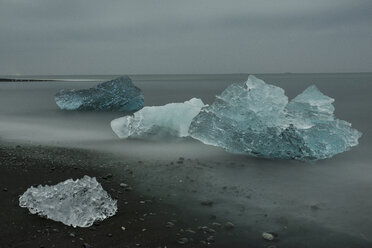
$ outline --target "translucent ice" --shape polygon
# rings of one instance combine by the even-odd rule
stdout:
[[[89,227],[96,221],[100,221],[114,215],[117,210],[117,204],[116,200],[112,200],[108,194],[96,180],[97,179],[85,176],[81,179],[74,180],[70,179],[52,186],[45,185],[47,186],[30,187],[19,199],[19,206],[28,208],[31,213],[46,217],[55,221],[58,221],[70,226],[77,227]]]
[[[204,107],[192,121],[189,132],[192,137],[208,144],[221,147],[231,152],[251,155],[257,157],[306,160],[324,159],[345,151],[358,144],[358,140],[361,136],[360,132],[352,128],[350,123],[335,118],[334,114],[333,99],[321,93],[315,86],[311,86],[302,93],[288,103],[288,99],[281,88],[267,84],[263,81],[250,75],[244,84],[233,84],[228,87],[219,95],[211,106]]]
[[[115,119],[110,123],[113,130],[120,138],[137,137],[151,137],[158,136],[156,137],[172,136],[183,137],[188,136],[188,131],[191,121],[199,112],[202,107],[206,105],[199,99],[195,98],[183,103],[172,103],[160,106],[145,107],[131,116],[127,116]]]
[[[62,90],[55,95],[56,104],[63,110],[80,110],[111,111],[134,112],[142,108],[144,99],[140,89],[134,86],[130,78],[126,76],[123,76],[116,79],[99,84],[94,88],[79,90]]]

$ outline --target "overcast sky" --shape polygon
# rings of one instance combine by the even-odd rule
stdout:
[[[367,0],[229,0],[182,0],[115,1],[89,0],[84,1],[74,0],[0,0],[0,74],[97,74],[208,73],[220,73],[311,72],[349,72],[372,71],[372,0]]]

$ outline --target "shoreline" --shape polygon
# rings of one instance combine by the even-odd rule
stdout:
[[[181,199],[174,201],[171,196],[175,191],[165,186],[166,190],[159,195],[146,178],[157,174],[144,165],[157,161],[135,161],[121,157],[119,159],[113,154],[78,148],[67,148],[42,145],[32,145],[0,140],[0,220],[0,247],[113,247],[246,247],[259,248],[322,247],[328,248],[335,247],[370,247],[371,242],[363,234],[359,237],[346,232],[338,231],[301,218],[291,218],[286,211],[274,215],[247,205],[245,211],[252,214],[261,213],[262,217],[255,219],[241,219],[245,224],[235,223],[233,228],[226,226],[228,213],[235,211],[231,205],[222,212],[217,213],[219,202],[199,202],[195,197],[185,198],[186,195],[180,195]],[[88,228],[75,228],[47,219],[29,213],[28,209],[19,207],[19,198],[29,187],[41,184],[53,185],[70,178],[81,178],[85,175],[95,178],[118,204],[118,212],[113,216]],[[278,236],[271,242],[261,237],[263,231],[273,232]],[[179,165],[185,168],[194,163],[188,160],[183,164],[175,163],[169,170],[179,169]],[[277,221],[278,228],[261,228],[273,221]],[[314,208],[310,210],[315,214],[324,210]],[[130,189],[120,186],[121,182],[127,184]],[[140,172],[150,173],[145,177]],[[189,173],[191,182],[193,177]]]
[[[143,247],[226,247],[222,244],[217,244],[218,232],[226,232],[222,236],[230,233],[234,230],[226,230],[222,227],[215,228],[216,233],[197,229],[211,224],[212,220],[205,221],[181,212],[173,206],[155,197],[143,195],[130,187],[133,171],[127,169],[127,175],[116,175],[110,170],[110,166],[106,166],[110,156],[80,149],[58,148],[43,146],[34,146],[0,142],[0,186],[1,192],[0,231],[0,247]],[[44,218],[29,213],[28,209],[19,207],[18,198],[29,186],[43,184],[53,185],[70,178],[82,178],[85,174],[95,178],[112,197],[118,201],[118,212],[113,216],[88,228],[75,228]],[[121,187],[120,183],[129,184],[128,188]]]

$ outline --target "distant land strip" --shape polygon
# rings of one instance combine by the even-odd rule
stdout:
[[[18,78],[0,78],[0,82],[32,82],[39,81],[37,82],[50,81],[62,81],[64,80],[48,79],[30,79],[26,78],[22,79]]]

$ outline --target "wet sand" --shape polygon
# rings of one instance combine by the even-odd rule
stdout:
[[[280,228],[273,230],[267,230],[277,235],[274,241],[267,241],[262,238],[262,224],[252,219],[247,221],[245,227],[236,223],[232,229],[227,223],[229,214],[218,211],[218,202],[208,199],[182,204],[174,204],[171,199],[175,190],[170,187],[169,192],[164,198],[159,198],[151,188],[144,189],[145,181],[143,175],[137,174],[137,170],[144,162],[139,160],[135,163],[120,162],[110,154],[100,153],[82,149],[60,148],[41,146],[34,146],[2,142],[0,146],[0,195],[1,199],[0,210],[0,247],[271,247],[370,247],[371,243],[363,237],[358,237],[323,227],[315,222],[307,221],[302,222],[295,218],[291,219],[285,214],[275,220]],[[116,215],[88,228],[74,228],[29,213],[27,209],[19,207],[18,198],[29,187],[33,185],[45,184],[52,185],[70,178],[80,178],[86,175],[96,177],[106,191],[114,198],[118,200],[118,211]],[[271,221],[271,213],[261,210],[262,218]],[[173,166],[182,165],[193,162],[180,158]],[[320,205],[313,205],[308,210],[313,212],[322,211]],[[230,194],[238,189],[223,188],[224,194]],[[116,173],[117,169],[123,170],[127,173]],[[121,187],[119,183],[125,183],[129,187]],[[186,177],[192,183],[192,174]],[[194,204],[199,205],[199,211],[195,209]],[[249,211],[256,210],[247,206]],[[167,170],[172,170],[171,166]]]
[[[212,222],[217,222],[216,217],[210,216],[199,218],[179,210],[162,199],[152,196],[150,192],[144,194],[138,193],[131,183],[135,175],[132,170],[128,169],[126,175],[113,174],[110,165],[111,161],[106,154],[95,154],[90,151],[75,149],[68,149],[39,146],[28,146],[9,143],[2,143],[0,147],[0,177],[1,199],[0,210],[0,247],[182,247],[191,247],[220,246],[216,240],[221,232],[223,237],[233,235],[233,230],[227,230],[223,227],[213,226]],[[27,209],[19,207],[18,198],[29,187],[33,185],[45,184],[52,185],[70,178],[80,178],[85,175],[96,177],[106,191],[114,198],[118,200],[118,211],[116,215],[88,228],[75,228],[35,215],[31,215]],[[129,187],[121,187],[119,183],[125,183]],[[215,232],[204,227],[209,225]]]

